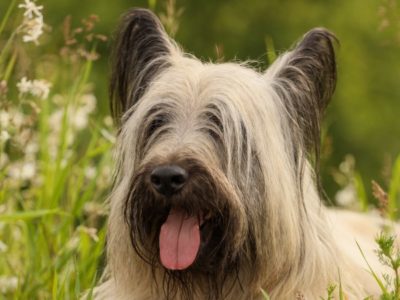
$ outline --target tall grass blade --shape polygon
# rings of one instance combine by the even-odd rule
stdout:
[[[390,216],[394,219],[399,216],[400,186],[400,155],[399,155],[396,160],[393,167],[392,172],[391,180],[390,180],[388,196],[389,198],[389,208]]]
[[[64,216],[69,217],[70,215],[69,214],[58,209],[54,209],[50,210],[44,210],[26,211],[8,214],[6,214],[0,215],[0,221],[5,222],[26,221],[32,220],[33,219],[40,218],[48,216],[55,216],[53,215]]]
[[[2,34],[3,30],[4,30],[9,18],[10,18],[11,13],[14,8],[15,5],[17,1],[16,0],[12,0],[9,6],[8,7],[6,12],[0,24],[0,35]]]
[[[388,292],[383,282],[382,281],[375,272],[372,268],[367,259],[366,258],[366,257],[358,242],[356,241],[357,246],[364,260],[368,267],[369,271],[374,278],[383,293],[383,294],[387,294]]]

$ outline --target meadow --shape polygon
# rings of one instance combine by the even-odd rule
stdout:
[[[108,116],[100,119],[95,115],[98,100],[93,94],[93,84],[89,79],[93,65],[98,57],[96,46],[107,38],[94,32],[97,19],[94,15],[84,20],[79,28],[70,28],[67,19],[63,27],[65,42],[58,53],[49,53],[37,48],[46,29],[41,5],[30,1],[12,1],[1,21],[0,36],[13,19],[17,19],[19,24],[5,40],[0,52],[1,92],[0,122],[1,126],[0,145],[0,275],[0,299],[76,299],[81,292],[93,286],[100,275],[105,241],[104,223],[106,212],[103,204],[109,191],[112,176],[111,149],[114,139],[111,120]],[[9,79],[14,76],[19,78],[14,81]]]
[[[103,49],[109,44],[110,34],[103,34],[100,29],[102,20],[96,15],[89,15],[77,22],[67,15],[60,26],[47,23],[46,8],[40,1],[24,0],[10,0],[0,14],[0,299],[77,299],[83,292],[91,290],[99,279],[104,265],[105,229],[107,214],[106,200],[112,186],[113,164],[112,151],[115,138],[115,129],[107,108],[106,95],[100,93],[101,99],[96,95],[99,88],[105,90],[106,74],[98,81],[99,74],[95,72],[97,64],[106,64]],[[326,181],[335,182],[335,186],[330,188],[331,198],[335,205],[340,205],[359,210],[374,210],[393,220],[400,218],[400,155],[396,155],[384,165],[387,179],[384,184],[379,184],[378,174],[364,174],[358,170],[353,155],[347,155],[335,166],[330,165],[329,173],[324,174]],[[400,257],[391,237],[383,235],[377,238],[378,256],[393,269],[393,273],[383,278],[370,270],[382,288],[382,299],[400,299]],[[185,11],[176,6],[175,0],[161,3],[149,0],[147,4],[150,8],[161,7],[162,21],[172,35],[179,31],[178,18],[185,18]],[[330,144],[335,141],[327,127],[324,136],[325,162],[330,154]],[[339,286],[327,287],[327,295],[321,299],[332,299],[333,294],[345,299]],[[272,39],[267,39],[266,55],[270,63],[274,58],[275,51]],[[372,184],[364,178],[377,178]],[[399,145],[395,141],[391,149]]]

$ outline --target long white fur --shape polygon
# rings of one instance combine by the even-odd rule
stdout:
[[[171,54],[168,58],[169,67],[156,76],[141,99],[126,112],[126,122],[123,123],[116,147],[116,157],[119,167],[114,190],[110,198],[110,211],[107,247],[108,266],[104,281],[95,289],[95,299],[138,300],[163,298],[163,288],[155,283],[151,268],[139,258],[132,248],[128,228],[122,213],[125,200],[130,188],[130,180],[141,165],[161,155],[166,157],[172,153],[188,152],[211,165],[226,169],[225,178],[235,189],[241,184],[255,182],[261,178],[252,178],[253,158],[252,153],[256,153],[262,170],[262,185],[266,192],[259,198],[241,199],[250,203],[252,209],[246,212],[249,219],[263,220],[251,225],[258,226],[257,232],[268,243],[256,249],[263,258],[262,277],[258,287],[234,286],[229,299],[262,299],[261,289],[266,289],[272,299],[318,299],[325,294],[329,284],[342,285],[348,299],[356,299],[378,293],[378,287],[367,273],[355,243],[358,238],[366,246],[365,253],[370,263],[376,268],[380,268],[371,245],[380,225],[374,219],[337,211],[331,212],[324,207],[318,194],[311,166],[307,162],[302,174],[303,199],[299,198],[297,175],[294,166],[292,133],[293,129],[289,121],[293,116],[289,115],[281,97],[274,91],[275,77],[286,64],[290,53],[284,54],[264,75],[243,64],[224,63],[220,64],[204,63],[184,53],[171,43]],[[175,109],[165,112],[172,118],[168,124],[169,132],[153,143],[151,148],[138,150],[137,145],[141,127],[150,109],[159,103],[168,104]],[[223,137],[228,165],[222,167],[220,154],[208,135],[201,129],[209,125],[202,116],[210,103],[222,113],[222,125],[226,130]],[[253,276],[251,270],[242,269],[239,274],[244,278]],[[368,225],[368,229],[358,233],[361,238],[352,234],[357,231],[356,227]],[[162,283],[163,270],[156,270],[155,275]],[[206,291],[193,299],[208,299]],[[242,125],[246,130],[246,137],[242,136]],[[247,141],[245,146],[239,146],[245,137]],[[272,280],[279,274],[279,281]],[[353,217],[360,220],[353,222]]]

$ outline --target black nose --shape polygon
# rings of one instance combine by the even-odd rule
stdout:
[[[178,191],[183,187],[187,180],[188,176],[187,172],[182,168],[176,165],[166,165],[162,166],[158,166],[152,171],[150,176],[150,180],[154,188],[161,194],[166,196],[170,196]]]

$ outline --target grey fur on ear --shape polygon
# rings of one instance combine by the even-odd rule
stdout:
[[[144,93],[155,76],[170,65],[168,58],[174,50],[171,42],[158,18],[149,10],[136,8],[129,11],[124,15],[117,33],[115,45],[113,50],[111,82],[110,87],[110,105],[112,114],[117,123],[121,123],[121,118],[124,113],[137,102]]]
[[[336,66],[334,45],[337,40],[334,34],[323,28],[316,28],[306,33],[293,49],[278,59],[267,71],[266,76],[272,80],[274,89],[282,100],[291,120],[293,136],[295,140],[294,144],[302,145],[305,150],[309,152],[314,152],[316,161],[318,162],[320,149],[320,134],[322,117],[334,91],[336,83]]]

